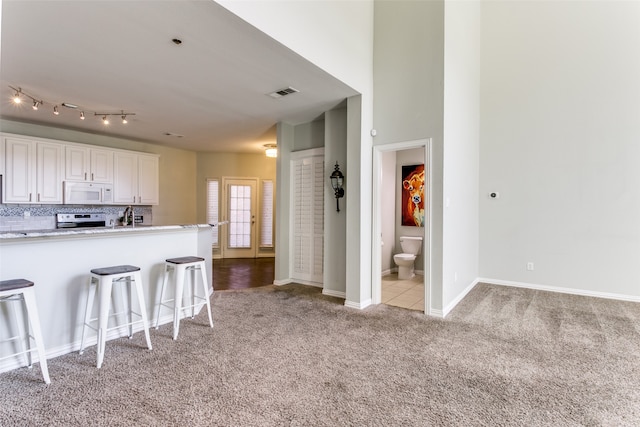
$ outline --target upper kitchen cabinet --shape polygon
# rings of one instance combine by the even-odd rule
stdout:
[[[82,181],[106,183],[113,183],[114,159],[114,152],[111,150],[95,148],[91,148],[75,145],[65,145],[65,180],[72,181]]]
[[[4,137],[5,149],[5,169],[6,173],[4,203],[13,203],[63,204],[63,174],[64,168],[63,145],[55,143],[20,138]]]
[[[157,155],[133,153],[127,152],[116,152],[114,156],[114,204],[123,204],[154,205],[159,204],[159,160]]]

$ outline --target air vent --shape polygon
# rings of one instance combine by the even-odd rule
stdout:
[[[167,136],[179,138],[181,138],[185,136],[183,135],[169,132],[165,132],[164,135]]]
[[[288,88],[281,89],[274,92],[267,94],[271,97],[275,99],[280,98],[284,96],[299,92],[298,90],[292,87],[286,87]]]

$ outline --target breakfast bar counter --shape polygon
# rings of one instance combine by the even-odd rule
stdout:
[[[23,278],[34,282],[37,301],[47,357],[54,357],[78,350],[80,346],[90,269],[127,264],[141,267],[144,294],[149,320],[155,320],[163,277],[165,259],[186,256],[197,256],[205,259],[209,293],[213,293],[212,280],[212,227],[207,224],[186,225],[107,227],[71,230],[63,229],[23,231],[0,233],[0,280]],[[17,360],[7,359],[0,364],[0,373],[9,370],[18,364]],[[160,324],[172,322],[173,314],[168,310],[162,310]],[[125,328],[114,330],[110,338],[125,334]],[[12,343],[1,343],[0,354],[6,350],[3,346],[12,346]],[[0,336],[9,336],[9,331],[0,330]],[[95,336],[88,340],[89,344],[95,343]],[[7,328],[3,323],[0,328]]]

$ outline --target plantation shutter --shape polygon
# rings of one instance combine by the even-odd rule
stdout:
[[[210,224],[217,224],[219,221],[219,181],[217,180],[211,179],[207,181],[207,222]],[[219,226],[212,227],[212,245],[215,247],[219,246]]]

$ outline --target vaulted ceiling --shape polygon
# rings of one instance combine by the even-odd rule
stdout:
[[[109,135],[198,151],[261,152],[264,144],[275,142],[274,125],[280,121],[297,124],[313,120],[357,92],[212,1],[39,1],[3,0],[2,5],[0,80],[0,118]],[[275,99],[267,94],[291,86],[300,92]],[[11,101],[16,91],[8,86],[21,89],[23,102],[17,105]],[[103,113],[111,113],[109,126],[102,123]],[[42,102],[37,111],[32,108],[33,100],[28,95]],[[122,124],[121,111],[134,114],[127,115],[128,124]],[[64,108],[63,103],[74,105],[78,108]],[[80,120],[80,112],[85,114],[86,120]],[[56,105],[60,114],[52,114]]]

